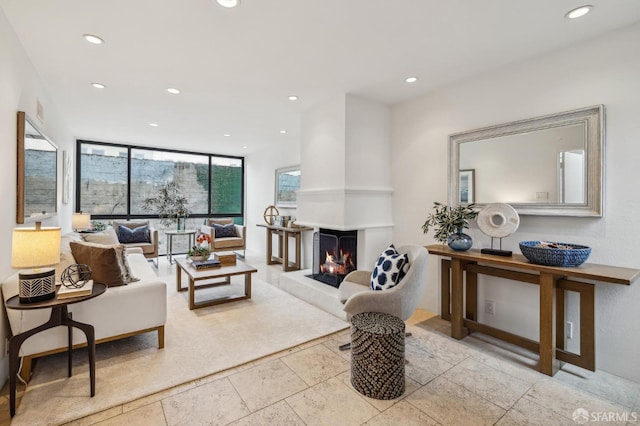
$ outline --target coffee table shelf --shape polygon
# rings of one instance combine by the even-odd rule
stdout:
[[[176,290],[179,292],[184,291],[188,291],[189,297],[189,309],[192,310],[203,307],[232,302],[251,298],[251,274],[257,272],[256,268],[239,260],[233,265],[201,270],[196,270],[187,258],[181,257],[175,259],[177,267],[176,274]],[[220,297],[199,302],[195,302],[195,290],[231,284],[231,276],[244,275],[244,294],[239,294],[227,295]],[[188,286],[182,287],[182,275],[183,271],[188,277]],[[210,280],[222,279],[223,281],[196,284],[200,281],[212,281]]]

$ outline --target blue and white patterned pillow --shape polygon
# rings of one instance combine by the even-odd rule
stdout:
[[[409,263],[408,254],[399,254],[392,243],[387,249],[385,249],[378,259],[372,273],[370,285],[372,290],[384,290],[389,289],[397,285],[406,274],[409,268]]]

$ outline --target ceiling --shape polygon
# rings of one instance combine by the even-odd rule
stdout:
[[[245,0],[235,9],[222,8],[212,0],[0,0],[0,5],[36,69],[51,99],[76,138],[245,156],[286,143],[298,143],[300,113],[329,98],[348,93],[391,104],[414,98],[449,84],[515,62],[541,55],[640,21],[640,0],[590,0],[595,9],[583,18],[572,20],[564,18],[566,12],[585,3],[577,0]],[[81,37],[88,32],[106,40],[103,45],[91,45]],[[165,92],[170,86],[182,90],[178,96]],[[408,76],[418,76],[418,81],[409,85],[403,81]],[[91,82],[105,83],[106,89],[93,89]],[[296,95],[300,98],[292,103],[287,96]]]

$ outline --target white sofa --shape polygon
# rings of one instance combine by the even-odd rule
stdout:
[[[94,326],[96,343],[106,342],[142,333],[156,331],[158,335],[158,348],[164,348],[164,326],[167,315],[166,283],[159,279],[140,249],[127,250],[127,258],[133,275],[141,280],[126,285],[108,288],[105,293],[95,298],[67,306],[74,320]],[[65,327],[57,327],[39,333],[26,340],[21,347],[20,354],[23,360],[20,376],[27,381],[31,375],[32,359],[67,350],[67,331]],[[50,317],[51,309],[22,310],[6,309],[11,331],[15,335],[45,323]],[[16,273],[5,280],[2,284],[2,294],[5,301],[18,294],[18,274]],[[86,345],[86,339],[83,331],[73,328],[74,347]]]

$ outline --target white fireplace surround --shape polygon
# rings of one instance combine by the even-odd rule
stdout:
[[[301,189],[297,191],[298,209],[298,223],[308,226],[338,230],[357,230],[369,228],[383,228],[392,227],[392,202],[393,188],[338,188],[334,189],[326,188],[324,189]]]

